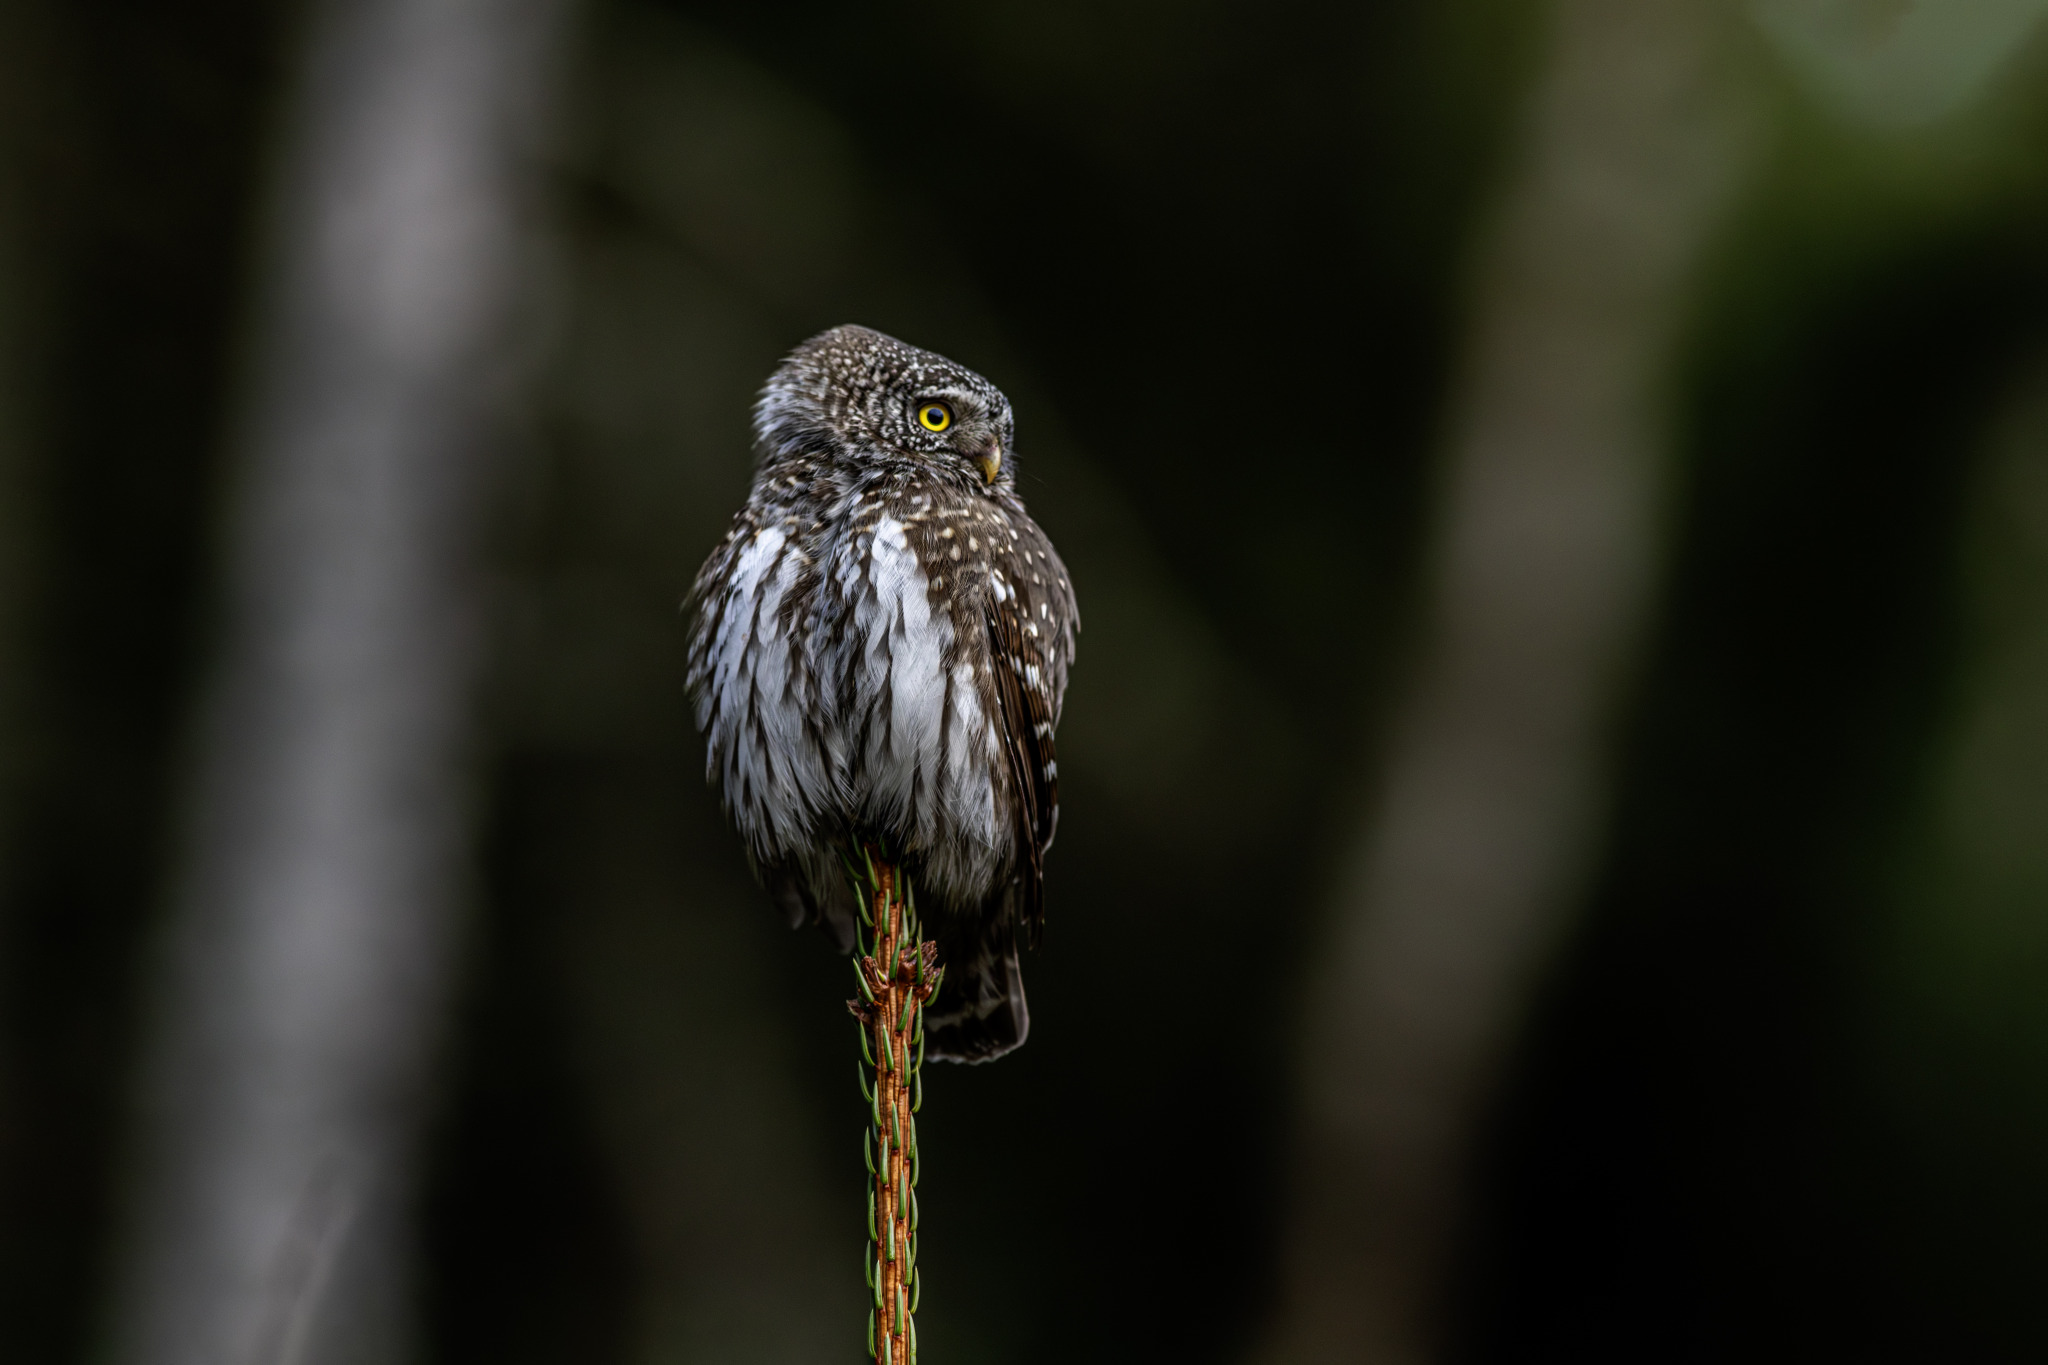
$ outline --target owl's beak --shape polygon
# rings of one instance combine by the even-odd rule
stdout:
[[[980,455],[978,461],[987,484],[992,485],[996,480],[1001,469],[1003,452],[999,442],[992,442]]]

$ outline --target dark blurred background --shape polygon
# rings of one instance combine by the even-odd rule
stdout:
[[[855,1360],[862,1316],[860,1103],[844,962],[771,916],[708,792],[683,690],[682,593],[747,488],[750,397],[783,352],[819,328],[856,319],[953,356],[1003,385],[1018,410],[1023,493],[1072,566],[1085,626],[1060,736],[1064,806],[1026,1048],[998,1064],[926,1076],[922,1348],[939,1361],[2048,1359],[2048,237],[2048,45],[2034,0],[1780,0],[1635,6],[1640,70],[1591,0],[1320,3],[589,0],[571,10],[534,182],[543,230],[521,276],[529,354],[489,485],[489,660],[476,693],[474,881],[418,1141],[416,1360],[515,1364]],[[260,294],[309,21],[295,3],[11,0],[0,35],[0,1358],[31,1363],[109,1358],[158,940],[171,905],[194,713],[221,630],[221,551]],[[1320,1258],[1315,1094],[1331,1090],[1332,951],[1399,785],[1401,724],[1458,609],[1459,490],[1515,474],[1474,431],[1539,431],[1584,376],[1541,319],[1576,308],[1630,360],[1614,394],[1643,447],[1608,471],[1650,528],[1641,567],[1621,554],[1584,695],[1587,816],[1519,963],[1440,1003],[1473,1016],[1469,1092],[1436,1142],[1455,1188],[1395,1291],[1421,1326],[1299,1345],[1297,1269]],[[1540,207],[1582,193],[1649,262],[1634,288],[1627,253],[1556,248]],[[1669,116],[1655,164],[1574,148]],[[1674,71],[1678,96],[1635,118],[1579,117]]]

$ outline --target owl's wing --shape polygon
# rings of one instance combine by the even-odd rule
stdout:
[[[987,628],[995,668],[1001,739],[1015,794],[1016,840],[1020,852],[1018,916],[1034,945],[1043,922],[1042,874],[1044,854],[1052,844],[1058,822],[1058,774],[1054,733],[1064,689],[1075,627],[1071,590],[1065,570],[1037,525],[1022,517],[1016,519],[1018,535],[1007,555],[998,557],[1003,584],[987,598]]]
[[[1049,713],[1038,690],[1025,682],[1027,642],[1020,628],[1020,611],[1014,599],[993,605],[988,624],[1000,713],[1000,734],[1014,793],[1015,842],[1019,851],[1020,913],[1034,944],[1042,925],[1042,859],[1057,820],[1057,775]]]
[[[706,738],[706,773],[743,838],[757,875],[792,928],[807,922],[823,925],[845,951],[853,945],[857,907],[836,860],[816,833],[831,781],[827,739],[820,733],[815,680],[802,659],[787,647],[790,617],[801,617],[817,584],[807,557],[789,535],[789,523],[761,513],[751,503],[735,516],[731,530],[701,568],[684,606],[692,611],[687,678],[699,729]]]

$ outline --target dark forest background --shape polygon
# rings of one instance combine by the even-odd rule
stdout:
[[[748,402],[781,353],[819,328],[855,319],[949,354],[1002,384],[1017,406],[1024,495],[1073,567],[1085,628],[1060,736],[1064,805],[1027,1048],[997,1065],[927,1075],[920,1334],[933,1361],[1281,1359],[1301,1132],[1316,975],[1430,615],[1431,545],[1485,270],[1557,38],[1550,5],[1493,0],[1273,3],[590,0],[571,15],[564,91],[543,152],[545,247],[530,264],[531,362],[491,503],[491,657],[480,695],[474,892],[431,1100],[416,1221],[418,1360],[512,1364],[854,1359],[861,1325],[859,1111],[845,963],[770,915],[714,805],[682,692],[682,593],[747,486]],[[1742,131],[1659,332],[1655,574],[1600,726],[1606,796],[1570,904],[1500,1009],[1512,1021],[1454,1161],[1461,1184],[1447,1249],[1422,1289],[1437,1360],[2042,1360],[2048,1346],[2048,327],[2048,51],[2028,3],[1960,5],[1951,61],[1932,4],[1786,3],[1717,9],[1713,79]],[[14,2],[0,21],[0,1329],[0,1359],[80,1363],[108,1357],[154,941],[166,912],[193,709],[219,627],[218,556],[270,193],[304,15],[267,0]],[[1938,71],[1853,83],[1897,29]]]

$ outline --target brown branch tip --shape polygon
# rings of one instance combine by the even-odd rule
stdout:
[[[867,1341],[869,1356],[880,1365],[914,1365],[917,1350],[914,1315],[918,1302],[916,1188],[919,1160],[915,1121],[922,1097],[920,1076],[924,1042],[923,1009],[941,984],[936,944],[922,939],[906,877],[872,845],[866,845],[863,917],[873,929],[873,951],[857,958],[863,998],[847,1002],[863,1031],[863,1089],[870,1103],[871,1125],[865,1146],[872,1175],[868,1213],[871,1304]]]

